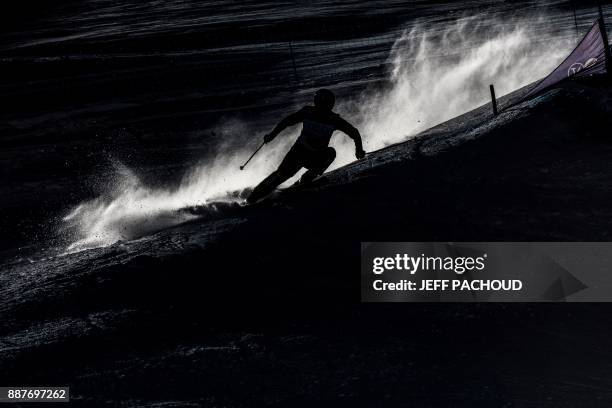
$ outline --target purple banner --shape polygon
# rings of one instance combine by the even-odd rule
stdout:
[[[568,78],[589,76],[596,74],[606,74],[605,53],[605,44],[598,22],[595,22],[589,31],[570,55],[550,74],[536,85],[523,99],[523,101],[542,91]]]

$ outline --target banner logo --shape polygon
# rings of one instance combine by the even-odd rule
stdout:
[[[589,58],[584,64],[579,62],[577,62],[571,65],[568,70],[568,77],[572,76],[582,71],[587,68],[596,64],[598,60],[597,58]]]

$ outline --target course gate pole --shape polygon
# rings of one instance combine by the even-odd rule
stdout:
[[[495,93],[494,85],[492,84],[490,85],[490,89],[492,104],[493,113],[496,117],[498,114],[498,108]]]

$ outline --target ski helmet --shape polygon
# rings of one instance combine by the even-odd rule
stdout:
[[[331,90],[327,89],[320,89],[316,91],[314,98],[314,103],[316,107],[323,108],[328,110],[332,110],[335,104],[335,95]]]

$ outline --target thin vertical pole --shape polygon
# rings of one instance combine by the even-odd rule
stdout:
[[[496,117],[498,114],[498,108],[495,94],[494,85],[492,84],[490,85],[490,89],[492,104],[493,113]]]
[[[598,1],[599,22],[599,26],[600,30],[605,46],[605,56],[606,70],[608,75],[612,75],[612,57],[608,41],[607,30],[606,26],[602,7],[600,1]]]
[[[578,40],[580,39],[580,35],[577,21],[576,2],[576,0],[572,0],[573,14],[575,26],[576,33],[577,39]]]
[[[298,76],[297,75],[296,65],[293,51],[292,42],[290,39],[289,44],[290,54],[292,62],[293,72],[294,70],[294,76],[296,80]]]

